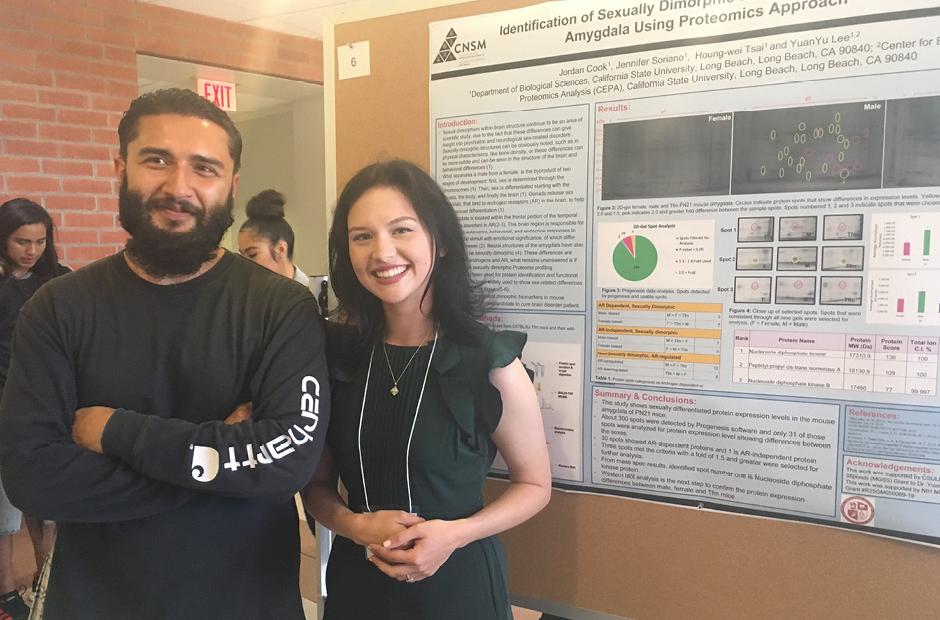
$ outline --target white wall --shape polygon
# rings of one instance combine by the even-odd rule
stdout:
[[[324,200],[323,96],[318,94],[295,101],[276,113],[236,123],[243,138],[243,152],[239,187],[235,202],[235,223],[223,243],[227,248],[237,251],[237,231],[246,218],[245,205],[250,198],[262,190],[271,188],[284,193],[287,199],[285,214],[295,233],[294,262],[309,275],[325,274],[327,270],[326,247],[326,208]]]
[[[243,138],[243,147],[239,183],[235,201],[234,223],[223,241],[224,246],[237,252],[237,231],[246,218],[245,205],[250,198],[265,189],[273,188],[285,194],[289,201],[294,192],[294,172],[289,163],[293,140],[292,116],[288,110],[249,120],[235,122]]]
[[[324,225],[327,215],[327,206],[324,201],[325,185],[323,91],[317,95],[298,100],[293,103],[294,156],[293,160],[296,198],[287,202],[287,218],[294,230],[296,238],[294,260],[308,275],[323,275],[327,273],[327,230]]]

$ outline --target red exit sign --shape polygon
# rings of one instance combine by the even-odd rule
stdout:
[[[199,79],[197,81],[197,93],[223,110],[228,111],[236,111],[236,84],[232,83],[215,80]]]

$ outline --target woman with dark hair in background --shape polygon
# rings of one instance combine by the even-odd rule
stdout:
[[[511,616],[504,553],[496,535],[530,518],[547,504],[550,494],[550,469],[540,411],[534,388],[519,358],[527,336],[518,332],[494,331],[479,322],[483,306],[479,288],[471,281],[462,231],[453,208],[437,184],[417,166],[403,161],[391,161],[366,167],[348,182],[338,201],[329,238],[331,280],[348,325],[331,324],[328,330],[328,355],[332,384],[332,413],[325,451],[315,476],[304,492],[305,505],[317,520],[338,534],[329,559],[325,616],[328,620],[389,619],[509,620]],[[502,495],[484,507],[482,499],[483,482],[498,449],[509,466],[510,485]],[[348,491],[348,502],[337,493],[337,478]]]
[[[293,263],[294,233],[292,228],[285,218],[285,207],[286,201],[284,195],[273,189],[267,189],[250,198],[246,206],[247,219],[240,228],[238,236],[238,247],[241,254],[260,265],[309,287],[310,282],[308,276]]]
[[[45,209],[33,201],[23,198],[15,198],[0,205],[0,393],[5,384],[10,361],[12,335],[20,309],[40,286],[52,278],[67,273],[69,269],[59,264],[53,237],[53,223]],[[5,613],[14,620],[26,619],[29,611],[14,584],[12,562],[13,536],[20,528],[24,515],[10,503],[0,484],[0,619]],[[26,515],[25,520],[33,545],[38,574],[52,549],[55,535],[55,523]]]

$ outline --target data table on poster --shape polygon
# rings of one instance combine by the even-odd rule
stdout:
[[[615,301],[600,301],[597,306],[597,368],[600,380],[644,383],[644,380],[659,379],[691,380],[714,382],[719,381],[720,369],[721,304],[693,303],[662,303]]]
[[[938,352],[940,348],[940,338],[890,335],[816,333],[736,330],[735,334],[733,381],[737,383],[755,383],[865,392],[896,393],[934,396],[937,392]]]

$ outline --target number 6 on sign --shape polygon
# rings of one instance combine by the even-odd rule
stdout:
[[[345,44],[337,47],[337,75],[340,80],[356,77],[367,76],[370,74],[370,46],[368,41]]]

